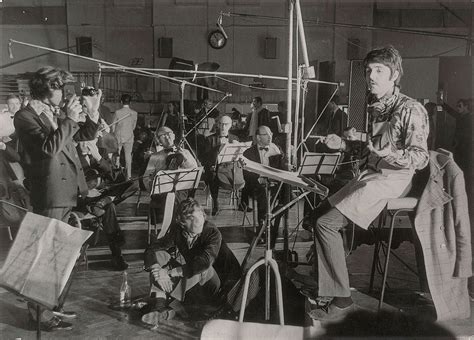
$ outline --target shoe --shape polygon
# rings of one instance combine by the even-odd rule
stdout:
[[[77,313],[72,311],[66,311],[62,308],[58,310],[53,310],[52,313],[56,316],[61,318],[72,319],[77,318]]]
[[[316,320],[323,321],[339,321],[343,319],[347,315],[355,309],[355,304],[353,303],[348,306],[343,308],[339,307],[332,303],[331,303],[325,307],[313,309],[308,314],[311,318]]]
[[[112,257],[111,263],[115,270],[120,271],[126,270],[128,267],[129,266],[122,255],[118,256],[116,256]]]
[[[48,321],[44,322],[41,322],[41,330],[48,332],[59,330],[72,330],[72,324],[67,322],[62,321],[59,317],[54,317]]]
[[[212,216],[216,216],[219,210],[218,207],[213,207],[212,210],[211,214]]]
[[[156,310],[143,315],[141,319],[146,324],[154,326],[158,325],[160,321],[169,320],[173,319],[174,318],[176,313],[173,309],[169,308],[166,309]]]

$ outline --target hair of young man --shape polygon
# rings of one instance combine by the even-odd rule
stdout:
[[[368,64],[373,63],[380,63],[390,68],[391,72],[391,76],[393,76],[394,72],[397,71],[399,72],[397,79],[395,79],[395,85],[399,86],[402,75],[403,75],[402,58],[398,50],[390,45],[388,46],[372,50],[368,53],[363,62],[364,68],[367,68]]]
[[[187,198],[181,202],[180,203],[177,208],[176,213],[176,219],[178,223],[181,222],[185,222],[188,216],[192,214],[195,210],[197,208],[201,210],[204,215],[204,211],[201,206],[195,199],[191,198]]]
[[[66,71],[48,66],[46,66],[38,70],[29,81],[30,92],[32,99],[42,100],[47,98],[51,90],[56,90],[61,89],[67,84],[75,82],[75,79],[72,74]]]
[[[122,104],[126,105],[130,104],[131,100],[131,96],[128,94],[124,94],[121,96],[121,100]]]

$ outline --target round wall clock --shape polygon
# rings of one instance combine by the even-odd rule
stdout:
[[[208,38],[208,42],[211,47],[215,49],[219,49],[223,48],[226,44],[227,43],[227,39],[224,35],[220,30],[214,30],[209,33]]]

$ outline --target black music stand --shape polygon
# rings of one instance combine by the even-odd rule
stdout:
[[[334,175],[338,165],[341,157],[341,153],[320,153],[306,152],[299,170],[300,177],[307,175]]]
[[[236,209],[236,203],[239,198],[237,193],[237,189],[235,186],[235,163],[243,156],[243,152],[251,146],[251,142],[235,142],[233,143],[228,143],[224,145],[224,146],[217,156],[217,164],[232,162],[233,163],[232,172],[233,176],[232,178],[233,182],[232,184],[231,203]]]
[[[155,176],[150,191],[150,196],[154,195],[174,193],[181,191],[197,189],[203,169],[202,167],[191,169],[163,170],[158,171]],[[164,235],[172,220],[166,221],[166,217],[163,221],[160,233],[157,237],[159,238]],[[148,244],[150,244],[151,238],[151,221],[149,221],[148,232]],[[167,216],[172,216],[173,211],[171,211],[171,215]],[[156,219],[155,221],[155,229],[156,227]]]

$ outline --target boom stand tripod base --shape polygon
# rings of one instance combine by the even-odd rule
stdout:
[[[253,265],[249,269],[245,277],[244,288],[239,318],[239,322],[243,322],[245,311],[251,275],[259,267],[263,265],[265,266],[265,320],[270,320],[270,270],[273,270],[276,282],[276,293],[279,315],[280,325],[284,325],[283,301],[282,292],[282,284],[277,262],[273,257],[273,253],[270,244],[270,237],[271,221],[272,217],[269,186],[269,181],[265,178],[265,185],[267,205],[267,215],[265,227],[266,233],[266,248],[264,257],[259,260]]]

